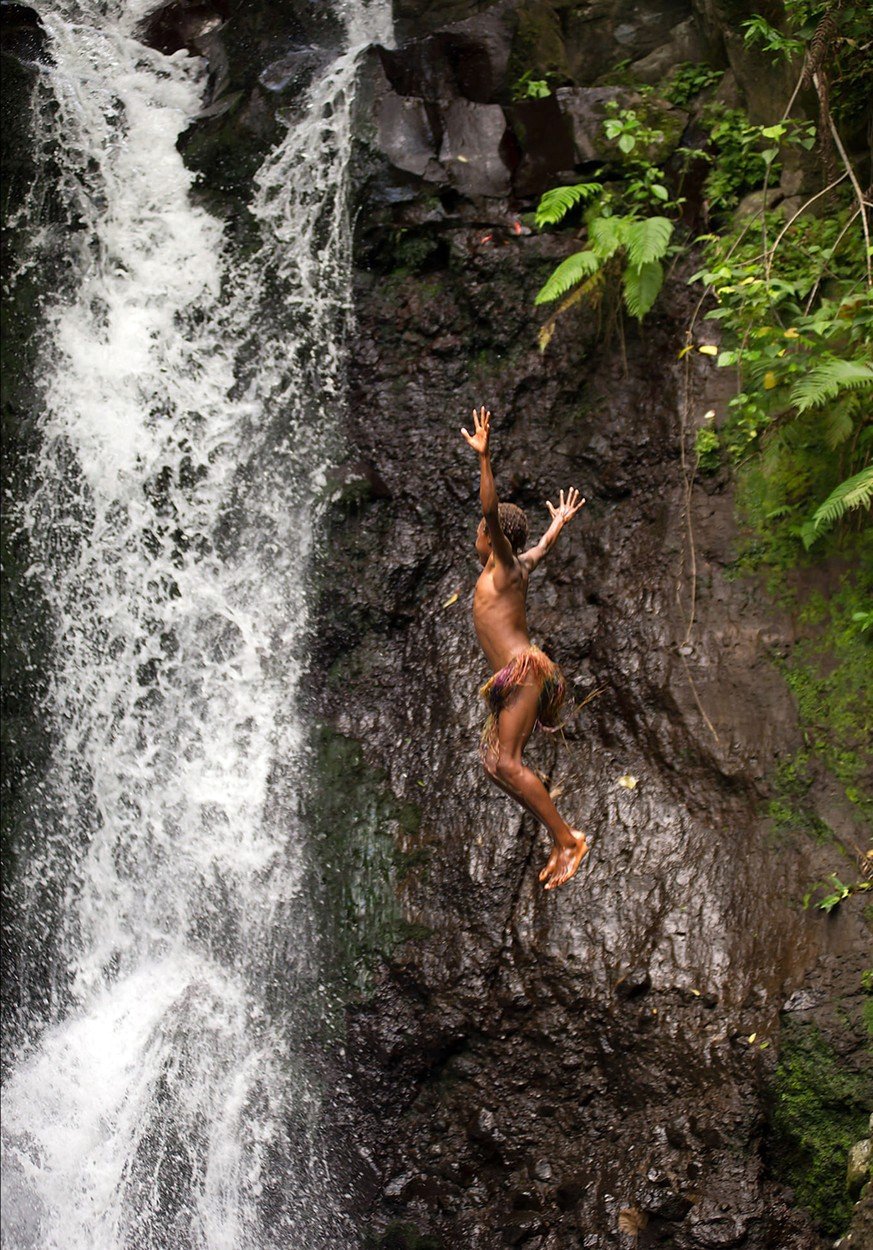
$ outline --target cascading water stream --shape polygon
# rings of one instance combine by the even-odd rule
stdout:
[[[319,1132],[317,1073],[305,1056],[319,978],[297,800],[303,730],[295,702],[306,637],[306,576],[318,499],[333,446],[334,407],[343,403],[342,342],[349,304],[348,164],[358,45],[388,37],[388,5],[346,5],[348,46],[312,88],[306,107],[260,171],[250,208],[262,231],[260,252],[247,262],[236,259],[218,221],[194,204],[176,138],[200,106],[204,65],[182,52],[168,58],[140,43],[136,30],[155,3],[54,0],[40,9],[53,49],[36,121],[38,148],[57,165],[71,225],[68,291],[51,311],[45,333],[42,442],[32,497],[22,506],[37,578],[55,624],[48,714],[55,746],[34,853],[20,888],[25,897],[51,881],[62,902],[50,951],[33,939],[20,975],[58,985],[47,1021],[36,1021],[4,1088],[3,1246],[9,1250],[305,1249],[354,1244],[330,1182],[331,1151]]]

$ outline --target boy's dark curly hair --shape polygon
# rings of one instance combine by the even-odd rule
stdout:
[[[525,512],[519,507],[510,503],[500,503],[498,507],[499,520],[501,529],[509,542],[514,552],[518,552],[526,545],[528,536],[528,524]]]

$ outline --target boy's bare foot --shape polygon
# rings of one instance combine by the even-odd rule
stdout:
[[[549,891],[564,884],[572,878],[576,873],[582,860],[589,850],[589,846],[584,832],[577,830],[571,830],[571,834],[576,841],[575,847],[562,848],[558,849],[556,865],[544,888]]]
[[[561,849],[559,845],[555,844],[549,857],[546,863],[538,875],[539,881],[544,882],[550,876],[557,866],[559,854]]]

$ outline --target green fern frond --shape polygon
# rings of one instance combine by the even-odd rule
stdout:
[[[542,196],[536,210],[535,219],[537,227],[558,224],[576,204],[589,200],[602,191],[602,185],[598,182],[587,182],[548,190]]]
[[[585,249],[570,256],[555,269],[535,297],[535,304],[548,303],[560,297],[572,286],[595,273],[600,268],[600,261],[593,251]]]
[[[623,277],[624,302],[630,314],[641,320],[650,310],[663,284],[663,269],[659,262],[653,260],[645,263],[639,267],[629,264],[625,270]]]
[[[595,216],[588,223],[589,245],[601,262],[608,260],[622,247],[626,245],[628,233],[634,219],[622,216]]]
[[[811,370],[809,374],[796,383],[791,393],[791,401],[800,414],[833,398],[844,390],[873,386],[873,368],[868,361],[833,358]]]
[[[601,290],[604,278],[602,270],[598,270],[589,278],[576,287],[558,306],[547,319],[538,332],[538,341],[541,354],[545,351],[552,339],[559,317],[568,310],[586,298],[594,307],[600,302]]]
[[[850,511],[864,507],[869,508],[873,502],[873,464],[839,485],[818,508],[811,518],[811,533],[803,538],[808,548],[817,536]]]
[[[850,438],[855,428],[853,417],[860,407],[860,396],[853,392],[824,413],[823,418],[823,436],[826,444],[830,450],[834,450]]]
[[[657,216],[634,222],[627,231],[627,249],[631,263],[638,268],[650,262],[661,260],[666,253],[673,230],[673,224],[666,218]]]

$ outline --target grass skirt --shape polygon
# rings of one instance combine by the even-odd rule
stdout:
[[[537,727],[551,732],[560,727],[558,716],[566,694],[565,680],[559,667],[537,646],[533,645],[514,657],[508,664],[498,671],[481,687],[480,692],[488,707],[489,713],[482,731],[480,750],[483,756],[498,745],[498,722],[500,713],[509,705],[515,692],[521,687],[531,685],[541,686],[537,717]]]

